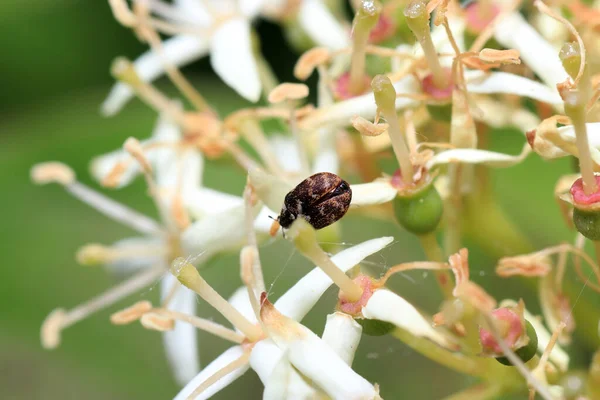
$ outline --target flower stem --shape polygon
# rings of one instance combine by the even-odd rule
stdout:
[[[563,96],[565,112],[570,119],[574,127],[576,136],[576,144],[578,151],[580,168],[584,187],[584,192],[589,195],[598,191],[598,187],[594,176],[593,163],[590,153],[587,133],[586,120],[586,105],[591,96],[591,88],[592,86],[589,74],[589,70],[586,65],[580,78],[577,89],[566,88],[561,91],[562,98]],[[581,50],[577,42],[565,43],[560,51],[559,56],[565,69],[570,76],[574,79],[578,76],[581,68],[582,57]]]
[[[371,84],[378,109],[381,112],[388,123],[388,131],[396,157],[400,166],[402,179],[404,184],[408,185],[413,182],[414,170],[410,159],[410,155],[403,135],[400,129],[400,125],[396,113],[395,108],[396,92],[389,78],[384,75],[376,75]]]
[[[340,268],[333,263],[329,257],[318,244],[315,230],[302,218],[297,218],[288,232],[288,235],[300,252],[326,273],[339,288],[350,302],[356,302],[362,297],[363,289],[349,278]]]
[[[415,336],[401,328],[397,328],[392,331],[392,335],[416,351],[437,363],[459,372],[474,376],[485,377],[489,372],[488,366],[490,361],[495,362],[495,361],[482,358],[478,359],[466,356],[458,352],[451,352],[433,343],[427,339]]]
[[[361,0],[353,21],[353,26],[352,37],[353,41],[351,61],[349,92],[354,95],[361,93],[365,90],[364,84],[365,66],[366,49],[368,42],[370,32],[377,23],[382,9],[382,4],[375,0]]]
[[[430,70],[433,76],[433,80],[436,87],[441,89],[448,87],[448,79],[439,61],[438,55],[432,40],[429,25],[429,15],[427,11],[427,7],[424,1],[417,0],[410,3],[406,8],[404,12],[408,26],[416,37],[422,48]]]
[[[585,108],[587,100],[583,98],[583,93],[578,91],[568,90],[562,93],[564,101],[565,112],[570,119],[574,127],[576,136],[576,145],[578,150],[580,170],[582,176],[584,192],[589,195],[598,191],[598,186],[594,175],[593,162],[590,154],[586,123],[585,124],[586,112]]]
[[[203,279],[194,266],[181,257],[173,261],[171,268],[171,273],[184,285],[195,292],[225,317],[233,325],[238,329],[252,342],[258,340],[262,334],[261,329],[253,324],[248,320],[236,309],[230,304]]]
[[[420,241],[426,256],[429,261],[439,262],[443,262],[444,258],[441,248],[434,233],[427,233],[419,236]],[[449,270],[434,270],[437,282],[445,298],[452,298],[452,282]]]

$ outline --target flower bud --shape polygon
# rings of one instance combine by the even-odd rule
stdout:
[[[574,208],[573,215],[573,222],[578,232],[587,238],[593,240],[600,240],[600,192],[589,194],[585,194],[582,177],[575,181],[571,187],[570,192],[572,196]],[[600,176],[595,177],[597,183],[600,183]]]
[[[535,329],[529,321],[525,320],[526,330],[526,334],[529,339],[528,344],[516,350],[515,349],[515,354],[524,362],[528,361],[536,355],[538,343],[538,338]],[[495,359],[503,365],[512,366],[511,362],[505,357],[499,357]]]

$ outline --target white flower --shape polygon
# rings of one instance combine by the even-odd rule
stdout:
[[[188,257],[198,265],[221,252],[240,248],[245,239],[245,230],[240,228],[246,221],[245,206],[241,198],[201,187],[203,160],[197,149],[179,147],[180,133],[176,126],[163,118],[158,123],[152,138],[145,142],[149,150],[141,155],[153,170],[148,178],[155,187],[156,193],[151,193],[159,209],[161,221],[156,221],[112,200],[77,181],[73,172],[63,164],[49,163],[35,166],[32,171],[33,181],[40,183],[58,182],[73,195],[109,217],[131,228],[142,235],[121,240],[110,246],[93,244],[85,246],[78,252],[78,260],[84,264],[104,264],[117,274],[129,276],[124,282],[74,309],[52,314],[45,323],[43,342],[49,347],[55,347],[60,343],[60,330],[97,311],[110,306],[134,292],[155,283],[167,270],[173,258],[177,256]],[[199,367],[196,346],[196,330],[185,324],[177,324],[174,329],[163,333],[168,358],[178,381],[183,384],[197,374]],[[102,181],[115,170],[119,171],[113,186],[121,187],[129,183],[140,173],[148,175],[150,171],[142,171],[139,161],[125,151],[120,150],[95,160],[92,170],[95,176]],[[165,277],[161,283],[162,307],[193,316],[196,302],[195,295],[170,277]],[[256,226],[267,232],[269,224],[256,222]],[[255,217],[261,208],[258,204],[253,211]],[[187,215],[187,205],[194,215]]]
[[[275,399],[286,393],[312,395],[322,391],[334,398],[352,398],[362,393],[374,397],[376,392],[373,386],[354,372],[349,367],[359,340],[361,330],[354,321],[348,321],[349,316],[335,314],[329,317],[322,340],[297,322],[306,315],[332,283],[331,279],[319,269],[315,268],[292,287],[272,305],[263,302],[261,318],[269,336],[253,345],[249,359],[250,367],[255,370],[265,385],[265,397]],[[174,399],[186,399],[204,382],[213,377],[220,377],[193,399],[205,399],[231,383],[249,369],[246,362],[241,365],[234,364],[230,370],[224,370],[225,366],[243,358],[245,353],[243,345],[231,347],[203,369]],[[367,241],[342,251],[330,259],[342,270],[346,271],[362,261],[366,257],[377,252],[391,243],[392,238],[385,237]],[[250,323],[257,320],[246,288],[240,288],[229,301]],[[317,384],[318,388],[311,387],[297,371]],[[318,356],[319,362],[315,363],[313,358]]]
[[[153,81],[165,72],[165,61],[173,65],[182,66],[210,54],[212,66],[221,79],[247,100],[255,102],[260,98],[261,86],[257,64],[252,48],[251,33],[251,22],[259,13],[264,0],[209,0],[205,1],[185,0],[176,0],[172,6],[160,1],[147,2],[150,11],[168,20],[173,20],[187,27],[194,27],[197,32],[177,35],[163,42],[164,61],[156,52],[149,51],[140,56],[135,62],[136,73],[145,81]],[[102,106],[103,112],[108,115],[116,114],[133,95],[133,91],[125,83],[116,83]]]
[[[517,10],[499,21],[494,32],[494,38],[505,47],[518,50],[521,58],[527,66],[531,68],[549,88],[556,89],[556,84],[564,81],[568,79],[568,75],[564,69],[560,60],[557,52],[552,45],[545,40],[523,17]]]

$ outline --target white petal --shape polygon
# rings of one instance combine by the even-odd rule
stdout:
[[[307,117],[299,122],[300,129],[307,131],[311,131],[318,128],[329,127],[336,127],[349,125],[351,118],[357,115],[367,119],[373,119],[376,113],[377,108],[372,91],[366,94],[342,101],[329,106],[318,109]],[[411,94],[412,93],[419,93],[421,89],[412,76],[408,76],[393,84],[397,93]],[[395,105],[397,110],[403,109],[409,107],[420,104],[416,100],[406,97],[397,97]]]
[[[247,289],[244,285],[236,290],[228,300],[229,303],[247,319],[252,323],[256,323],[257,319],[253,309],[250,302]]]
[[[530,145],[525,144],[521,153],[514,156],[485,150],[471,149],[452,149],[438,153],[427,162],[427,168],[429,169],[437,165],[459,162],[474,164],[481,164],[493,167],[509,167],[517,164],[523,161],[531,151]]]
[[[197,343],[197,330],[192,324],[177,321],[174,330],[163,332],[163,340],[168,360],[176,380],[182,386],[191,380],[200,371]],[[183,286],[179,287],[168,308],[183,313],[190,315],[195,315],[197,298],[194,292]],[[166,274],[161,283],[161,299],[164,300],[170,292],[174,284],[178,283],[176,278],[170,274]]]
[[[329,172],[337,174],[339,169],[339,158],[336,147],[336,131],[333,129],[322,129],[318,131],[317,138],[318,141],[317,146],[317,150],[314,158],[313,167],[313,173],[324,172]]]
[[[541,122],[539,117],[535,114],[523,108],[514,108],[503,102],[494,100],[486,96],[479,96],[475,101],[477,111],[473,110],[472,115],[477,120],[483,122],[492,127],[497,128],[512,126],[517,128],[522,132],[527,132],[537,127]]]
[[[223,212],[230,209],[242,206],[243,204],[243,198],[204,187],[194,189],[184,197],[184,200],[186,207],[195,218],[198,219],[211,214]]]
[[[245,16],[251,19],[257,16],[261,10],[266,0],[238,0],[238,6],[241,13]]]
[[[197,375],[175,396],[174,400],[185,400],[193,393],[196,388],[215,373],[243,355],[243,350],[241,346],[235,346],[228,349],[219,356],[208,365]],[[242,375],[250,368],[247,364],[235,370],[222,378],[212,385],[200,395],[193,399],[197,400],[207,399],[230,384]]]
[[[317,45],[327,47],[331,49],[338,50],[350,46],[350,32],[341,25],[329,11],[322,0],[302,0],[298,14],[298,21],[308,35]]]
[[[513,74],[502,72],[493,72],[485,74],[479,71],[467,71],[465,78],[467,81],[467,91],[480,94],[496,94],[500,93],[507,94],[512,94],[524,97],[527,97],[554,105],[560,106],[564,103],[556,90],[538,82]]]
[[[301,166],[299,150],[295,140],[291,137],[280,135],[272,135],[269,139],[273,151],[276,156],[277,160],[282,167],[284,171],[293,172],[297,172],[301,170]]]
[[[331,279],[319,268],[315,268],[302,278],[290,289],[276,301],[275,306],[282,314],[299,322],[306,315],[332,283]],[[332,262],[342,270],[347,271],[367,257],[383,249],[393,241],[393,237],[382,237],[375,239],[369,240],[342,251],[331,257]]]
[[[112,245],[112,249],[119,253],[122,253],[122,256],[117,258],[106,264],[106,265],[112,272],[125,275],[129,275],[141,269],[151,267],[163,262],[167,249],[166,243],[161,238],[143,237],[133,237],[120,240],[116,242]]]
[[[168,149],[160,150],[155,163],[157,185],[168,194],[180,193],[184,200],[190,194],[195,192],[199,186],[201,186],[204,167],[204,160],[202,154],[194,148],[187,147],[182,149],[168,151]]]
[[[191,0],[174,0],[174,4],[181,12],[186,14],[198,24],[202,26],[209,25],[214,19],[210,12],[206,7],[203,1]],[[226,1],[220,1],[225,3]]]
[[[569,76],[564,69],[556,51],[551,44],[544,40],[534,28],[522,17],[517,10],[501,20],[496,27],[494,35],[495,39],[505,47],[515,49],[520,52],[520,57],[526,65],[530,67],[541,79],[545,84],[552,88],[556,87],[557,83],[565,81]]]
[[[224,23],[213,33],[210,44],[211,64],[216,73],[220,76],[223,81],[243,97],[250,101],[255,102],[259,99],[261,92],[261,86],[255,58],[252,52],[252,47],[250,35],[250,25],[248,21],[240,18],[235,18]]]
[[[383,180],[378,180],[370,183],[351,185],[352,195],[351,206],[356,206],[356,207],[380,204],[388,202],[394,199],[398,192],[390,183],[389,181]]]
[[[311,386],[297,371],[292,365],[288,357],[284,354],[279,360],[272,373],[266,382],[263,396],[263,400],[278,400],[283,399],[306,400],[311,400],[326,397],[324,393],[319,393],[319,391]]]
[[[549,131],[544,134],[544,138],[547,139],[566,153],[565,155],[571,154],[577,156],[578,156],[578,151],[576,145],[576,137],[574,128],[571,124],[567,126],[559,127],[555,133]],[[591,156],[596,164],[600,165],[600,125],[599,121],[594,123],[586,123],[586,125]]]
[[[279,347],[270,339],[260,340],[253,348],[250,358],[250,365],[257,374],[263,383],[266,384],[275,367],[283,355],[283,353]],[[245,287],[243,292],[246,292]]]
[[[183,232],[181,239],[181,244],[185,254],[200,255],[198,261],[203,260],[217,253],[238,248],[246,240],[246,234],[245,229],[239,227],[244,227],[245,213],[245,206],[241,206],[207,216],[195,222]],[[260,211],[256,208],[256,212]]]
[[[273,224],[273,218],[277,218],[279,213],[272,210],[265,206],[261,210],[255,220],[254,227],[257,232],[266,234],[270,232],[271,225]]]
[[[386,289],[382,289],[376,291],[371,297],[362,311],[365,318],[386,321],[419,337],[426,337],[443,346],[450,347],[451,344],[448,338],[432,327],[430,322],[425,319],[412,305],[401,297]]]
[[[164,41],[163,46],[165,58],[171,63],[180,67],[188,64],[206,55],[208,51],[208,44],[206,40],[197,36],[192,36],[180,35]],[[163,63],[158,55],[152,51],[148,51],[140,56],[134,63],[138,75],[145,81],[149,82],[161,76],[164,72],[164,67]],[[122,83],[117,83],[111,90],[107,98],[102,105],[102,113],[109,116],[116,114],[134,94],[130,87]]]
[[[117,150],[110,153],[94,158],[91,163],[91,174],[100,183],[104,182],[111,173],[119,165],[124,168],[120,170],[118,178],[109,186],[116,188],[121,188],[128,185],[140,174],[141,170],[139,163],[134,160],[128,153],[123,150]],[[147,144],[149,142],[144,140],[143,144]]]
[[[336,312],[327,316],[327,320],[322,337],[323,341],[347,364],[351,366],[362,335],[362,327],[349,315],[344,313]]]
[[[298,323],[293,327],[294,334],[287,334],[292,329],[285,329],[280,332],[274,332],[270,330],[273,339],[280,348],[286,352],[292,365],[305,376],[310,379],[331,397],[335,399],[345,400],[360,399],[370,399],[377,398],[378,394],[373,385],[350,368],[347,363],[343,360],[321,339],[308,329]]]

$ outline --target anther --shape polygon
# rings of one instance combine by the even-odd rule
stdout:
[[[73,170],[65,164],[58,162],[47,162],[43,163],[37,164],[31,169],[31,179],[36,184],[43,185],[51,183],[56,183],[67,186],[75,181],[75,174]]]

